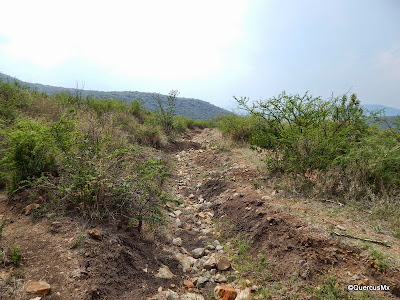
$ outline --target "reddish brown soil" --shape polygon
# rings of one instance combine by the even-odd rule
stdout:
[[[177,141],[179,140],[175,141],[172,141],[168,143],[168,144],[161,148],[161,150],[167,153],[176,153],[184,150],[193,149],[200,149],[201,145],[199,143],[185,140]]]
[[[25,216],[11,204],[6,203],[6,199],[3,195],[0,199],[0,215],[5,215],[12,221],[4,227],[0,247],[6,250],[12,246],[20,247],[23,258],[21,264],[18,268],[10,264],[0,265],[0,273],[7,275],[14,284],[8,284],[4,281],[0,281],[0,299],[30,299],[34,297],[25,293],[25,287],[28,281],[35,281],[44,280],[51,284],[51,293],[43,299],[143,299],[156,293],[159,286],[168,286],[174,282],[178,287],[182,279],[182,271],[178,266],[178,262],[167,253],[163,252],[155,242],[140,236],[133,231],[127,232],[110,225],[106,226],[97,225],[103,235],[103,239],[99,241],[91,238],[87,234],[90,227],[80,220],[75,220],[68,218],[57,218],[57,222],[46,218],[36,221],[32,220],[32,216]],[[168,266],[171,271],[177,276],[172,279],[161,279],[153,277],[162,265]]]
[[[309,284],[317,280],[320,275],[324,275],[330,272],[340,278],[344,277],[348,279],[347,272],[369,278],[371,284],[387,284],[393,286],[400,284],[400,273],[389,270],[382,272],[376,269],[369,258],[360,256],[359,251],[332,238],[324,236],[317,232],[311,230],[297,218],[275,209],[260,199],[259,193],[249,192],[241,198],[235,198],[222,204],[213,206],[217,217],[228,220],[231,225],[230,229],[232,234],[244,234],[251,242],[251,252],[255,255],[262,252],[266,253],[274,275],[274,280],[285,280],[302,271],[307,271],[297,284]]]
[[[223,180],[217,179],[213,179],[203,182],[202,185],[195,191],[195,195],[199,196],[201,195],[207,200],[208,200],[219,195],[225,191],[229,186],[229,183]]]
[[[208,150],[198,155],[195,159],[196,164],[203,167],[212,169],[218,167],[222,166],[224,163],[224,161],[218,156],[214,154],[214,151],[210,150]]]

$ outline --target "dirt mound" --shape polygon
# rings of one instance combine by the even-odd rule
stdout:
[[[229,183],[223,180],[215,179],[214,179],[203,182],[201,185],[196,191],[196,195],[200,197],[200,195],[207,200],[217,196],[224,192],[229,187]]]
[[[79,300],[100,299],[143,299],[156,293],[159,286],[168,286],[172,283],[178,284],[182,279],[182,272],[178,262],[170,254],[160,250],[160,246],[134,233],[134,228],[129,231],[119,230],[114,226],[110,224],[98,227],[103,237],[101,241],[93,239],[88,235],[89,227],[84,221],[58,217],[56,221],[46,218],[33,220],[34,215],[25,216],[17,206],[11,206],[6,201],[6,197],[2,196],[0,200],[0,215],[5,215],[8,221],[4,226],[0,240],[0,248],[10,254],[10,248],[16,246],[20,249],[22,255],[21,266],[15,267],[12,263],[0,264],[0,300],[4,294],[7,299],[29,299],[34,298],[25,292],[26,284],[30,281],[44,280],[51,285],[51,292],[45,299],[75,299]],[[163,265],[169,267],[172,273],[178,276],[171,279],[161,279],[154,276]]]
[[[250,192],[242,198],[234,198],[221,204],[217,203],[213,208],[216,216],[223,220],[229,220],[231,234],[244,234],[251,244],[250,251],[255,258],[260,253],[265,253],[274,275],[273,281],[277,280],[282,281],[288,280],[291,276],[299,277],[301,281],[309,283],[318,280],[319,275],[324,275],[333,270],[338,278],[349,273],[362,275],[373,279],[373,284],[400,284],[400,274],[387,270],[383,272],[376,269],[367,258],[362,257],[359,250],[343,244],[336,240],[322,236],[316,232],[312,231],[303,223],[293,216],[272,208],[265,203],[258,194]]]
[[[178,262],[167,254],[160,251],[154,242],[139,238],[131,235],[118,233],[109,235],[100,242],[91,239],[87,241],[85,247],[88,249],[83,262],[87,276],[87,284],[90,288],[85,295],[85,299],[144,299],[148,296],[155,294],[159,286],[167,286],[172,283],[179,284],[182,271],[178,266]],[[172,273],[179,276],[170,279],[163,279],[154,277],[161,266],[168,266]]]
[[[161,151],[162,150],[167,153],[176,153],[185,150],[193,149],[197,150],[201,148],[201,146],[199,143],[187,140],[180,140],[182,141],[175,140],[177,141],[172,141],[167,144],[166,146],[162,147]]]
[[[208,150],[198,155],[195,159],[195,163],[200,166],[211,169],[221,166],[225,163],[224,162],[221,158],[221,157],[216,155],[213,150]]]
[[[232,177],[239,180],[244,181],[253,182],[260,176],[258,171],[254,169],[244,168],[233,168],[232,171]]]

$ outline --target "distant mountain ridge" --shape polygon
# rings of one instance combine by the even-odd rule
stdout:
[[[80,92],[83,97],[87,97],[88,96],[103,99],[116,99],[128,102],[135,100],[143,100],[143,107],[151,111],[158,111],[157,101],[153,98],[155,93],[132,91],[112,91],[82,90],[71,88],[58,87],[36,83],[25,82],[8,75],[0,73],[0,79],[4,81],[9,81],[11,82],[15,80],[32,89],[52,95],[64,91],[73,93]],[[222,114],[229,114],[230,112],[222,108],[216,106],[208,102],[198,99],[178,97],[176,101],[176,114],[193,119],[202,120],[211,119]],[[165,95],[159,95],[162,101],[166,103],[167,96]]]
[[[400,109],[395,108],[387,106],[375,104],[363,104],[362,107],[369,112],[374,112],[378,111],[383,110],[383,114],[386,116],[395,116],[400,115]]]

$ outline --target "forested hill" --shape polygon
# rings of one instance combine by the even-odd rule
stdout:
[[[151,111],[155,111],[158,109],[156,100],[154,97],[154,93],[141,92],[135,91],[112,91],[108,92],[92,90],[81,90],[70,88],[57,87],[48,85],[44,85],[36,83],[30,83],[17,80],[19,82],[39,92],[42,92],[53,95],[57,93],[57,92],[68,91],[74,94],[78,92],[84,97],[89,96],[102,99],[115,99],[122,100],[126,102],[129,102],[135,99],[142,100],[144,107]],[[224,114],[228,114],[229,112],[208,102],[198,99],[178,97],[176,103],[176,113],[189,118],[201,120],[210,119],[218,115]],[[16,79],[0,72],[0,79],[4,81],[13,81]],[[162,100],[166,101],[167,97],[166,95],[159,95]]]

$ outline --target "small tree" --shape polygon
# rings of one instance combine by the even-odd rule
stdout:
[[[160,124],[167,134],[168,133],[172,133],[172,132],[174,128],[173,123],[173,119],[175,115],[176,105],[176,100],[179,93],[177,90],[172,90],[168,95],[166,101],[166,106],[163,102],[159,94],[154,95],[154,98],[157,102],[159,110],[158,113],[158,120]]]
[[[346,95],[325,101],[319,97],[313,97],[306,92],[303,96],[297,95],[289,95],[284,92],[265,101],[261,100],[249,105],[249,98],[235,98],[241,108],[253,115],[259,116],[264,120],[263,125],[256,130],[250,140],[255,146],[271,149],[267,161],[270,168],[275,171],[304,173],[309,169],[325,169],[333,162],[341,156],[347,153],[355,144],[360,142],[361,137],[365,135],[368,127],[366,122],[367,118],[363,113],[356,95],[352,94],[349,100]]]

